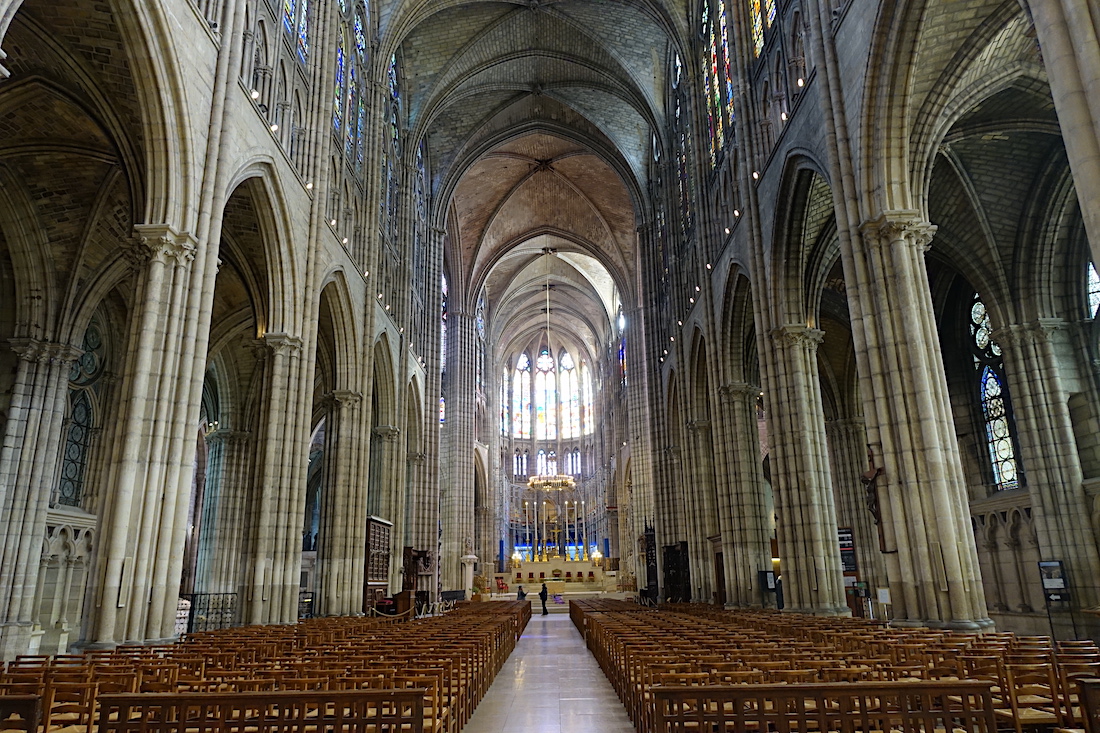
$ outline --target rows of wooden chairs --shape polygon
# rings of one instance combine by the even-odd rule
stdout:
[[[820,617],[764,611],[726,611],[699,604],[673,604],[657,610],[624,601],[588,600],[571,602],[570,616],[627,708],[639,731],[654,730],[654,689],[660,686],[863,684],[901,681],[938,683],[974,680],[988,684],[998,723],[1022,733],[1027,729],[1085,728],[1079,684],[1082,678],[1100,678],[1100,650],[1090,641],[1053,643],[1049,637],[1021,636],[1009,633],[969,634],[924,628],[892,628],[873,620]]]
[[[423,693],[424,729],[432,733],[457,733],[466,722],[512,650],[530,617],[530,603],[464,603],[444,616],[394,623],[384,618],[329,618],[305,620],[295,625],[250,626],[192,634],[175,644],[122,646],[109,650],[52,656],[24,655],[6,664],[0,675],[0,697],[40,699],[42,733],[89,733],[96,728],[100,697],[149,694],[163,700],[165,695],[225,694],[254,695],[293,691],[315,695],[322,691],[419,690]],[[19,715],[0,723],[0,730],[31,729]]]

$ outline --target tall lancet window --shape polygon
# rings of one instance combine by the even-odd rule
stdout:
[[[72,366],[69,377],[69,417],[56,500],[59,504],[76,507],[82,506],[92,433],[95,427],[95,404],[102,382],[106,361],[106,345],[101,328],[94,318],[86,330],[82,346],[83,354]]]
[[[559,361],[560,369],[559,384],[562,409],[561,422],[561,435],[563,439],[570,439],[580,437],[581,433],[581,396],[579,375],[573,359],[567,351],[562,351]]]
[[[531,366],[529,357],[522,353],[518,359],[513,378],[513,408],[512,412],[513,424],[513,436],[517,438],[531,438]]]
[[[991,324],[987,310],[979,295],[975,294],[970,311],[970,329],[975,367],[978,377],[978,389],[988,453],[990,459],[994,487],[998,490],[1016,489],[1022,484],[1017,459],[1015,428],[1011,410],[1011,403],[1005,379],[1002,352],[1000,347],[993,341]]]
[[[1088,317],[1093,318],[1097,317],[1098,310],[1100,310],[1100,276],[1094,264],[1089,262],[1086,275],[1086,289],[1088,308]]]
[[[586,363],[582,361],[580,368],[580,384],[582,396],[582,431],[584,435],[591,435],[594,431],[593,406],[593,386],[590,373]]]
[[[557,438],[557,400],[556,379],[554,359],[545,348],[539,355],[536,361],[535,390],[536,440],[551,440]]]

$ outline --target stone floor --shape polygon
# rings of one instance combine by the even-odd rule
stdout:
[[[464,729],[464,733],[633,733],[634,728],[622,704],[566,614],[536,615],[532,618],[514,651]]]

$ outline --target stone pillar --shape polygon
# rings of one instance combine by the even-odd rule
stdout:
[[[474,572],[475,566],[478,561],[478,556],[468,553],[459,558],[462,570],[461,578],[462,588],[465,592],[467,601],[472,598]]]
[[[1031,324],[1009,326],[995,332],[993,336],[1002,349],[1020,447],[1019,460],[1030,496],[1036,535],[1042,560],[1063,560],[1069,575],[1073,606],[1077,608],[1095,607],[1100,601],[1100,559],[1095,536],[1089,520],[1089,500],[1082,486],[1083,476],[1057,352],[1057,339],[1068,337],[1065,322],[1058,319],[1040,319]],[[1026,585],[1038,585],[1038,578],[1031,568],[1024,577],[1032,580]]]
[[[881,446],[884,474],[876,479],[894,623],[929,625],[961,629],[978,629],[992,625],[987,616],[965,485],[951,411],[924,256],[935,229],[913,212],[890,212],[861,226],[863,245],[846,254],[845,272],[856,344],[865,344],[859,376],[869,443]]]
[[[720,414],[729,438],[722,447],[728,454],[726,464],[730,470],[725,480],[719,482],[719,516],[722,523],[722,542],[727,588],[727,605],[740,608],[762,606],[764,598],[757,581],[759,571],[771,569],[770,522],[762,465],[760,458],[756,406],[759,387],[742,382],[723,385],[720,389]]]
[[[208,448],[206,489],[203,500],[198,553],[195,576],[195,593],[227,593],[236,591],[239,581],[239,563],[248,530],[245,507],[245,483],[251,464],[250,433],[222,428],[214,431],[206,436]]]
[[[238,600],[244,610],[242,619],[249,624],[288,623],[296,620],[299,585],[296,575],[292,583],[287,581],[287,566],[290,562],[300,568],[302,510],[299,502],[291,502],[292,497],[300,494],[289,483],[289,473],[297,452],[304,452],[306,447],[294,445],[295,436],[288,419],[288,409],[297,409],[302,339],[282,333],[267,333],[262,339],[269,351],[264,368],[264,398],[261,424],[263,435],[258,453],[252,495],[249,499],[253,512],[251,519],[253,529],[246,552],[247,564],[244,596]]]
[[[81,350],[63,344],[49,343],[31,339],[15,339],[12,344],[19,358],[0,454],[0,618],[0,658],[7,659],[28,651],[34,622],[34,598],[39,576],[42,544],[46,536],[46,516],[59,457],[67,400],[69,371]]]
[[[473,316],[455,307],[448,315],[448,383],[444,450],[441,456],[444,483],[441,487],[441,520],[443,532],[440,571],[444,590],[462,588],[463,579],[459,558],[473,554],[474,530],[474,429],[475,412],[474,361],[476,333]]]
[[[1095,3],[1078,0],[1022,0],[1031,12],[1062,133],[1094,262],[1100,262],[1100,45],[1097,38],[1100,33],[1100,14]]]
[[[135,301],[135,314],[123,383],[123,416],[114,447],[108,484],[113,488],[103,504],[95,583],[97,588],[91,641],[101,646],[127,640],[141,640],[160,634],[164,607],[173,608],[178,591],[178,573],[173,586],[168,564],[175,555],[182,562],[182,535],[178,548],[174,546],[176,519],[181,497],[182,462],[174,461],[170,447],[192,430],[185,405],[177,404],[179,369],[192,357],[186,316],[193,280],[192,262],[196,253],[195,239],[166,225],[143,225],[136,228],[140,244],[135,248],[133,261],[143,263]]]
[[[694,496],[693,530],[688,538],[692,554],[691,568],[692,599],[697,602],[709,603],[713,601],[713,595],[718,583],[724,583],[724,579],[715,578],[715,549],[711,538],[720,536],[722,519],[718,511],[714,470],[714,449],[710,421],[705,419],[696,419],[688,422],[687,427],[692,450],[691,467],[691,483],[688,489]]]
[[[768,394],[768,433],[774,440],[771,456],[779,551],[786,609],[791,611],[841,616],[850,612],[844,600],[835,508],[833,499],[816,351],[824,336],[822,331],[793,323],[774,329],[772,335],[775,351],[774,366],[778,373],[770,375],[770,385],[776,394]]]
[[[868,491],[862,480],[863,474],[867,467],[867,441],[865,424],[861,417],[827,421],[826,425],[838,526],[852,528],[859,580],[867,582],[871,591],[885,583],[886,575],[879,546],[878,531],[876,519],[868,502]]]
[[[362,393],[337,389],[325,397],[328,406],[325,433],[323,486],[321,490],[320,527],[317,550],[318,583],[315,588],[315,601],[318,615],[349,615],[361,610],[363,581],[361,560],[365,554],[366,497],[363,485],[356,480],[354,457],[359,443],[357,429],[361,423]]]
[[[382,439],[383,445],[382,451],[383,461],[380,473],[383,483],[379,505],[380,516],[393,523],[390,551],[389,591],[393,592],[400,589],[400,576],[402,567],[405,505],[405,493],[402,489],[404,482],[404,460],[403,451],[399,451],[401,429],[395,426],[381,425],[373,428],[373,432]]]

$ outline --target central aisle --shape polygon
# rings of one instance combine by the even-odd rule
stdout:
[[[536,611],[514,651],[464,729],[468,733],[633,733],[634,728],[624,708],[567,614],[539,615]]]

